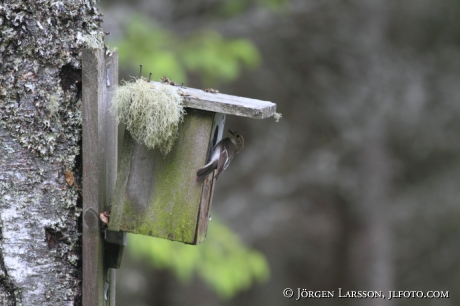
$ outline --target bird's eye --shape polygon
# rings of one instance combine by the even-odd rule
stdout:
[[[236,134],[236,138],[239,138],[241,136],[237,135]]]

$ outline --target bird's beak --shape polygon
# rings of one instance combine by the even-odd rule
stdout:
[[[234,132],[230,131],[232,130],[227,130],[233,135],[234,135]]]

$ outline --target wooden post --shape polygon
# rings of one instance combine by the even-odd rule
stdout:
[[[83,281],[83,306],[115,305],[115,273],[109,270],[104,262],[104,242],[99,219],[99,214],[108,208],[114,189],[117,170],[117,124],[110,112],[111,95],[118,84],[118,54],[114,52],[108,57],[104,49],[87,49],[83,51],[82,75],[83,149]]]

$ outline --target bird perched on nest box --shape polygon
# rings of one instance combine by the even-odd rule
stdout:
[[[229,130],[231,135],[223,139],[217,144],[214,146],[210,162],[202,167],[197,171],[197,182],[203,182],[210,173],[217,169],[216,179],[229,165],[233,159],[235,155],[239,153],[244,146],[244,140],[242,136],[237,132]]]

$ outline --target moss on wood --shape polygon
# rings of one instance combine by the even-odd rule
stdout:
[[[196,170],[205,163],[214,115],[212,112],[189,110],[179,128],[179,136],[170,153],[164,156],[157,150],[137,150],[133,148],[121,153],[126,166],[128,160],[126,155],[130,156],[129,167],[124,167],[117,177],[117,188],[123,188],[122,180],[127,180],[124,191],[116,190],[116,193],[119,197],[112,208],[112,214],[115,218],[110,220],[109,228],[158,237],[188,243],[194,243],[196,238],[196,231],[201,199],[202,184],[196,182]],[[153,173],[146,187],[144,179],[149,180],[149,170]],[[144,165],[144,168],[134,165],[137,163]],[[136,166],[139,170],[135,171]]]

